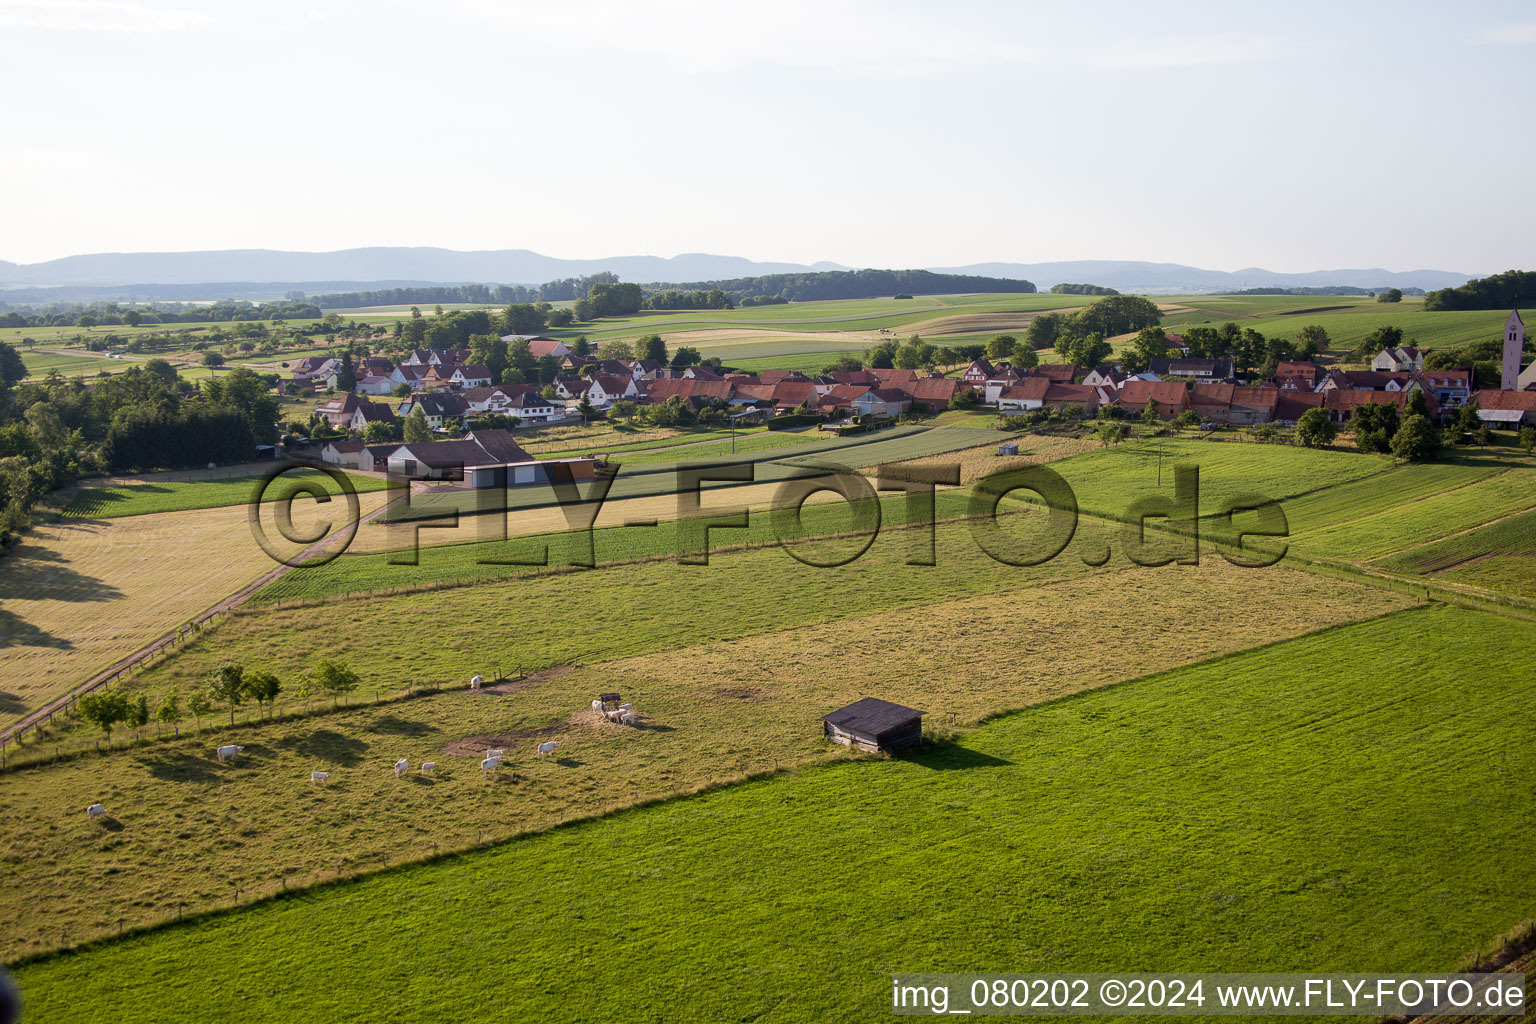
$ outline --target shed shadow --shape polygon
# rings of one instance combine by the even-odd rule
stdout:
[[[933,770],[943,771],[976,769],[1011,766],[1013,762],[949,741],[926,743],[916,748],[900,752],[899,758]]]

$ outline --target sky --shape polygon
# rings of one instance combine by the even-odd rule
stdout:
[[[0,259],[26,263],[89,252],[264,248],[317,251],[383,244],[530,250],[566,259],[706,252],[788,262],[905,267],[1090,259],[1154,260],[1221,269],[1433,268],[1480,275],[1529,264],[1536,227],[1531,101],[1536,95],[1536,5],[1516,3],[967,3],[778,0],[770,4],[625,0],[374,0],[368,3],[69,0],[0,0]]]

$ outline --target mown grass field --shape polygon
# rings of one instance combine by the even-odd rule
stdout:
[[[355,1020],[444,1019],[469,1006],[500,1006],[585,1020],[866,1020],[888,1012],[890,974],[911,971],[1259,971],[1441,971],[1528,915],[1536,890],[1523,839],[1536,824],[1526,783],[1536,755],[1522,739],[1536,723],[1535,679],[1522,668],[1533,627],[1460,610],[1403,613],[1034,707],[907,758],[831,764],[604,818],[432,865],[412,867],[29,965],[18,976],[35,1014],[45,1020],[202,1021],[240,1002],[275,1016]],[[294,813],[332,815],[337,791],[304,796]]]
[[[710,615],[702,604],[719,596],[718,584],[696,584],[667,599],[646,588],[653,574],[609,574],[604,624],[585,624],[554,602],[569,601],[567,587],[530,585],[520,597],[524,632],[546,623],[533,643],[473,633],[445,619],[434,622],[444,678],[387,645],[336,643],[334,614],[312,619],[313,646],[283,632],[282,648],[248,646],[242,625],[291,626],[286,612],[240,617],[142,681],[152,687],[207,674],[226,659],[267,668],[290,680],[297,668],[330,649],[389,689],[403,679],[457,682],[493,663],[543,668],[574,660],[582,667],[505,695],[461,691],[305,719],[215,728],[201,735],[19,771],[5,777],[0,812],[17,827],[0,844],[0,922],[0,934],[32,937],[44,945],[3,947],[12,954],[101,932],[121,917],[140,922],[232,897],[235,882],[251,893],[304,884],[411,856],[469,845],[480,830],[496,838],[750,772],[822,760],[834,752],[819,739],[819,715],[871,692],[923,707],[939,722],[972,722],[988,714],[1402,607],[1397,596],[1278,569],[1260,598],[1235,600],[1251,586],[1248,572],[1213,563],[1186,574],[1174,595],[1166,571],[1137,568],[1036,577],[1003,600],[962,587],[934,588],[916,608],[877,598],[827,616],[807,602],[792,610],[773,597],[797,567],[770,568],[748,555],[767,594],[756,608]],[[643,729],[609,726],[587,709],[593,695],[617,689],[648,717]],[[1053,624],[1061,607],[1086,607],[1110,589],[1128,606],[1119,615]],[[444,772],[434,781],[397,781],[389,767],[400,757],[438,761]],[[512,750],[506,775],[494,784],[482,780],[477,761],[489,745]],[[388,635],[405,626],[406,605],[371,604],[371,628]],[[1216,631],[1205,627],[1196,612],[1204,601],[1241,604]],[[243,765],[217,767],[209,752],[223,741],[247,745]],[[106,830],[86,824],[79,809],[99,799],[115,819]],[[561,740],[560,762],[536,762],[533,746],[545,737]],[[1028,659],[1013,657],[1020,622],[1031,622]],[[487,587],[475,602],[502,619],[506,611]],[[329,789],[311,787],[308,772],[334,771]],[[1130,631],[1149,637],[1135,646],[1113,642]],[[901,650],[902,672],[892,676],[891,650]],[[623,588],[638,593],[627,605],[616,603]],[[453,741],[487,737],[460,749]]]
[[[7,726],[38,705],[64,693],[131,652],[192,618],[275,566],[252,537],[244,506],[94,520],[71,519],[36,525],[5,558],[0,577],[0,643],[6,654],[0,661],[0,727]],[[305,533],[324,523],[325,508],[303,498],[293,505],[295,530]],[[359,496],[363,512],[376,511],[384,497],[377,492]]]
[[[222,507],[248,504],[255,495],[263,478],[258,475],[221,480],[131,483],[82,488],[63,511],[64,518],[109,518]],[[328,475],[315,470],[296,470],[279,476],[261,495],[263,501],[285,500],[297,494],[299,488],[315,484],[323,486],[328,494],[340,497],[342,491]],[[348,473],[347,477],[358,493],[382,490],[388,485],[384,479]]]

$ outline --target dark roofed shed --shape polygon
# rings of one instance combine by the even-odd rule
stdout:
[[[889,752],[918,744],[922,740],[921,719],[925,712],[875,698],[864,698],[823,717],[825,735],[832,741],[866,750]]]

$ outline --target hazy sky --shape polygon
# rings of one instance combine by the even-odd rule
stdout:
[[[1536,4],[1510,3],[974,3],[783,0],[762,4],[609,0],[203,3],[198,0],[0,0],[0,258],[27,263],[81,252],[255,247],[319,250],[368,245],[436,245],[460,249],[525,248],[560,257],[711,252],[761,259],[900,267],[1091,258],[1146,259],[1230,269],[1256,265],[1280,271],[1373,266],[1486,273],[1536,263],[1532,102],[1536,97]]]

